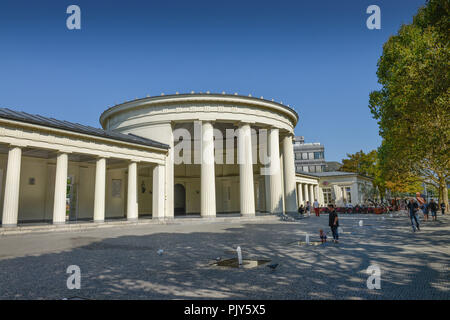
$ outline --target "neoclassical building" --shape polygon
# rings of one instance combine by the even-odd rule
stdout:
[[[298,116],[294,110],[282,104],[261,98],[222,94],[192,94],[160,95],[134,100],[108,108],[100,117],[101,129],[7,109],[0,109],[0,166],[2,226],[6,227],[28,222],[48,222],[61,225],[70,220],[91,220],[98,223],[115,218],[134,220],[140,218],[169,219],[185,215],[198,215],[207,219],[223,213],[239,213],[244,216],[253,216],[259,213],[295,212],[298,208],[292,139]],[[221,154],[235,160],[239,157],[247,161],[177,161],[180,156],[184,159],[194,159],[199,149],[201,157],[217,159]],[[260,154],[266,154],[270,159],[270,167],[279,168],[268,175],[262,171],[269,165],[260,161]],[[178,149],[179,144],[191,144],[191,149]]]
[[[293,142],[294,129],[298,121],[298,114],[288,106],[261,98],[228,94],[192,93],[142,98],[116,105],[103,112],[100,117],[101,129],[7,109],[0,109],[0,203],[2,228],[33,222],[61,224],[86,220],[99,224],[109,219],[172,219],[185,216],[196,216],[210,218],[223,214],[239,214],[245,217],[252,217],[259,214],[275,214],[296,212],[299,204],[317,196],[324,203],[320,177],[295,173]]]

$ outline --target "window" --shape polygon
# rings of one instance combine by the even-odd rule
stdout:
[[[347,203],[351,203],[352,202],[351,195],[351,189],[350,187],[346,187],[345,190],[346,191],[346,195]]]
[[[314,159],[314,153],[313,152],[309,152],[308,155],[310,160]]]
[[[331,188],[322,188],[323,196],[324,201],[325,205],[332,204],[332,197]]]
[[[323,157],[323,152],[314,152],[314,159],[322,159]]]
[[[315,172],[315,166],[309,166],[309,172]]]
[[[301,153],[297,153],[296,151],[295,156],[295,160],[301,160]]]
[[[319,166],[315,166],[315,171],[318,172],[322,172],[322,166],[318,165]]]
[[[303,166],[303,172],[310,172],[308,170],[308,166]]]
[[[302,152],[302,158],[303,160],[307,160],[308,159],[308,155],[305,151],[303,154]]]

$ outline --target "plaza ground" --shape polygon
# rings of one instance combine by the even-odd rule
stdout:
[[[393,217],[374,215],[340,215],[343,231],[340,244],[299,246],[296,242],[304,239],[309,232],[311,241],[318,241],[318,229],[323,228],[330,235],[327,215],[313,216],[295,221],[283,221],[275,217],[243,222],[233,219],[217,222],[188,220],[166,225],[159,224],[127,225],[81,231],[35,233],[0,236],[0,299],[62,299],[76,296],[88,299],[385,299],[450,299],[450,217],[438,215],[438,222],[422,222],[421,231],[413,234],[407,215],[395,213]],[[280,265],[273,271],[265,265],[250,269],[230,269],[213,265],[216,258],[234,258],[236,246],[241,246],[244,259],[267,259]],[[81,270],[81,290],[68,290],[66,284],[69,275],[65,272],[69,265],[78,265]],[[381,269],[381,290],[368,290],[366,269],[371,265],[378,265]],[[363,219],[363,228],[357,225]],[[158,254],[159,249],[165,250],[162,254]]]

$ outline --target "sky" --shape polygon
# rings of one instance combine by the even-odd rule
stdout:
[[[380,88],[376,76],[377,64],[383,45],[391,35],[395,35],[402,24],[410,23],[418,8],[424,4],[426,0],[347,0],[283,1],[248,0],[168,1],[59,0],[47,1],[0,0],[0,106],[68,121],[99,127],[99,116],[107,108],[118,103],[151,95],[198,92],[236,93],[280,101],[296,110],[300,118],[294,134],[304,136],[307,142],[321,142],[325,147],[326,161],[341,161],[347,154],[362,150],[367,152],[378,147],[381,142],[376,121],[372,118],[368,105],[369,93]],[[69,30],[66,25],[67,7],[74,4],[81,8],[81,30]],[[381,10],[381,30],[369,30],[366,26],[367,15],[366,10],[369,5],[378,5]]]

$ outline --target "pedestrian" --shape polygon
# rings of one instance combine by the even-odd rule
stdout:
[[[421,207],[422,211],[424,215],[424,220],[427,221],[428,221],[429,211],[429,206],[426,201],[425,201]]]
[[[303,205],[302,203],[298,209],[298,213],[302,215],[304,214],[305,209]]]
[[[339,237],[338,233],[338,229],[339,225],[338,216],[335,209],[333,204],[329,204],[328,206],[329,218],[329,226],[330,226],[333,237],[333,242],[338,243]]]
[[[306,203],[306,211],[308,214],[309,217],[311,210],[310,202],[308,200]]]
[[[409,214],[413,231],[414,233],[416,230],[416,226],[417,228],[417,230],[420,231],[420,228],[418,220],[416,214],[418,210],[418,205],[414,198],[411,198],[408,203],[407,207]],[[415,227],[414,222],[414,220],[416,225]]]
[[[325,232],[321,229],[319,230],[319,234],[321,241],[322,244],[326,242],[327,238],[327,236]]]
[[[313,204],[314,209],[315,213],[315,215],[319,217],[320,215],[319,206],[319,204],[316,198]]]
[[[443,216],[445,213],[445,204],[443,201],[440,206],[441,206],[441,211]]]
[[[436,202],[435,203],[434,199],[431,199],[430,201],[429,208],[431,212],[433,222],[437,220],[437,216],[438,206]]]

